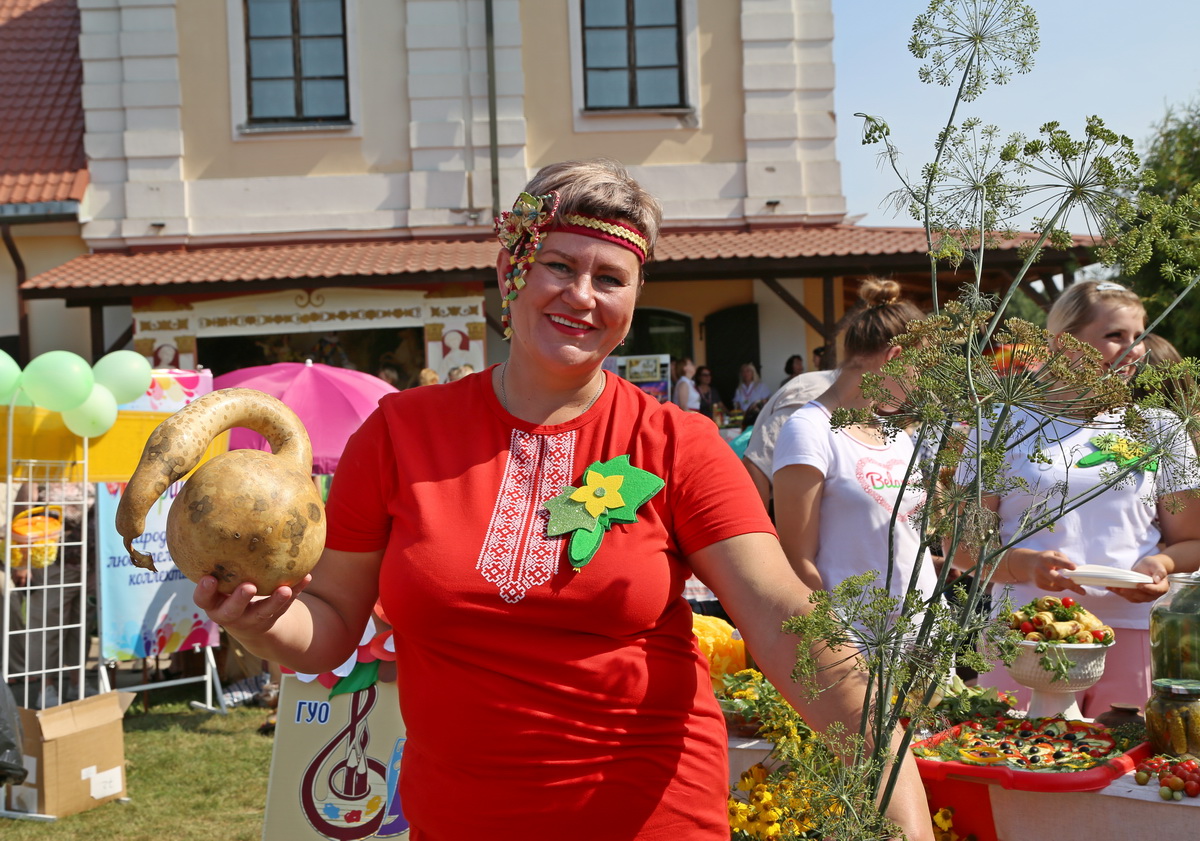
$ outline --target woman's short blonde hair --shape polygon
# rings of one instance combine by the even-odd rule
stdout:
[[[554,189],[560,196],[559,214],[582,214],[608,219],[615,219],[631,224],[639,230],[648,242],[647,261],[651,259],[661,224],[662,208],[658,200],[637,183],[622,164],[606,157],[582,161],[564,161],[543,167],[527,185],[526,192],[535,195],[545,195]]]
[[[1078,281],[1069,286],[1054,303],[1047,317],[1047,330],[1053,336],[1065,333],[1074,335],[1089,323],[1095,315],[1095,306],[1101,302],[1108,302],[1138,310],[1145,317],[1144,305],[1136,293],[1120,284],[1107,281]]]
[[[751,362],[746,362],[741,367],[739,371],[739,375],[743,375],[747,370],[751,371],[753,375],[752,382],[756,383],[760,381],[759,373],[756,366]]]

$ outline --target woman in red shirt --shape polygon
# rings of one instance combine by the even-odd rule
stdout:
[[[512,348],[508,361],[454,383],[387,396],[347,446],[330,490],[327,547],[307,586],[279,589],[261,601],[248,583],[224,598],[208,578],[197,587],[196,602],[255,653],[303,672],[322,672],[342,662],[356,644],[378,596],[395,627],[401,706],[408,733],[399,787],[414,839],[521,839],[567,835],[573,839],[727,839],[727,737],[681,590],[693,571],[726,603],[763,670],[816,727],[858,718],[863,696],[861,680],[844,664],[827,672],[830,685],[816,704],[802,700],[791,678],[796,641],[779,630],[784,619],[807,610],[809,592],[792,573],[749,478],[709,420],[657,402],[601,366],[627,334],[661,219],[660,206],[613,161],[559,163],[542,169],[499,224],[498,276]],[[913,839],[932,837],[924,796],[910,760],[891,813]]]

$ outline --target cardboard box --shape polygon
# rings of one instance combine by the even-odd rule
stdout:
[[[42,710],[18,709],[23,735],[23,759],[29,774],[24,784],[8,786],[7,807],[12,811],[62,817],[78,813],[123,796],[125,792],[123,715],[135,696],[131,693],[110,692]]]

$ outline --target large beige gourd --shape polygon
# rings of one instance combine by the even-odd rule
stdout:
[[[224,453],[203,464],[181,489],[168,514],[166,540],[171,557],[186,577],[197,582],[203,575],[214,575],[222,593],[230,593],[241,581],[253,582],[262,596],[281,586],[298,584],[316,563],[324,547],[326,527],[323,505],[311,477],[312,451],[308,435],[296,414],[279,400],[254,389],[232,388],[209,393],[180,410],[157,427],[147,441],[139,463],[124,492],[116,514],[116,526],[135,565],[154,570],[153,558],[133,548],[133,540],[144,532],[146,512],[172,484],[193,469],[216,435],[233,427],[245,427],[265,436],[273,451],[235,450]]]

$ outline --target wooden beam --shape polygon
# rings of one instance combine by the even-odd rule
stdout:
[[[116,350],[122,349],[132,341],[134,334],[134,324],[132,320],[126,329],[104,352],[105,354],[110,353]]]
[[[92,304],[89,308],[91,359],[93,363],[100,359],[105,354],[104,335],[104,306],[100,304]]]
[[[782,301],[805,321],[823,336],[827,336],[827,330],[820,320],[773,277],[761,277],[762,282],[778,296]]]

